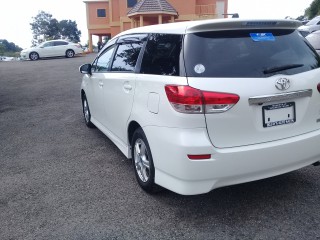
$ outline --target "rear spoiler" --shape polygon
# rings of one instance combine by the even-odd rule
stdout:
[[[219,21],[220,20],[211,21],[213,20],[205,21],[201,21],[201,24],[195,22],[193,25],[189,25],[186,30],[186,33],[202,32],[209,31],[216,31],[231,30],[254,29],[296,29],[302,25],[300,21],[290,20],[238,20],[230,19],[230,21],[223,20]]]

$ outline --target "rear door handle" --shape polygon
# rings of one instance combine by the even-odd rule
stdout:
[[[132,89],[132,87],[129,82],[125,82],[123,86],[124,90],[127,92],[131,91]]]
[[[102,88],[104,84],[103,83],[102,81],[99,81],[99,87]]]

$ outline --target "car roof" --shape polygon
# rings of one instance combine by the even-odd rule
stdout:
[[[49,40],[44,42],[55,42],[60,41],[67,42],[69,41],[61,39],[58,39],[54,40]]]
[[[256,20],[234,19],[212,19],[210,20],[206,20],[190,21],[174,23],[163,24],[153,25],[142,27],[134,28],[123,32],[114,37],[116,38],[123,35],[139,33],[159,33],[184,34],[196,32],[211,31],[235,30],[242,29],[295,29],[302,25],[300,21],[292,20]]]

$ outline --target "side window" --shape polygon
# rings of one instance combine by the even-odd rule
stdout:
[[[56,41],[55,43],[54,41],[54,46],[68,45],[68,43],[63,41]]]
[[[44,44],[43,43],[43,47],[46,47],[44,48],[48,47],[52,47],[54,45],[53,42],[48,42]]]
[[[141,69],[141,73],[147,74],[164,75],[179,76],[179,65],[180,55],[182,44],[182,35],[170,34],[152,34],[149,38],[142,61]]]
[[[113,46],[109,48],[102,54],[100,56],[95,62],[94,67],[93,65],[93,70],[96,72],[104,72],[108,70],[110,65],[110,61],[113,54],[114,48],[114,46]]]
[[[119,45],[113,61],[111,71],[129,71],[131,72],[135,70],[136,63],[141,49],[142,47],[142,42],[134,42],[130,43],[124,43]]]

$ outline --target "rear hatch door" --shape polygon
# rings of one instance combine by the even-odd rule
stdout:
[[[320,95],[317,89],[320,79],[320,60],[318,55],[305,39],[295,29],[250,29],[196,32],[187,34],[185,39],[184,54],[186,71],[189,85],[203,91],[237,94],[241,98],[232,108],[224,112],[216,113],[205,113],[208,134],[214,147],[223,148],[255,144],[288,138],[310,132],[320,128]]]

